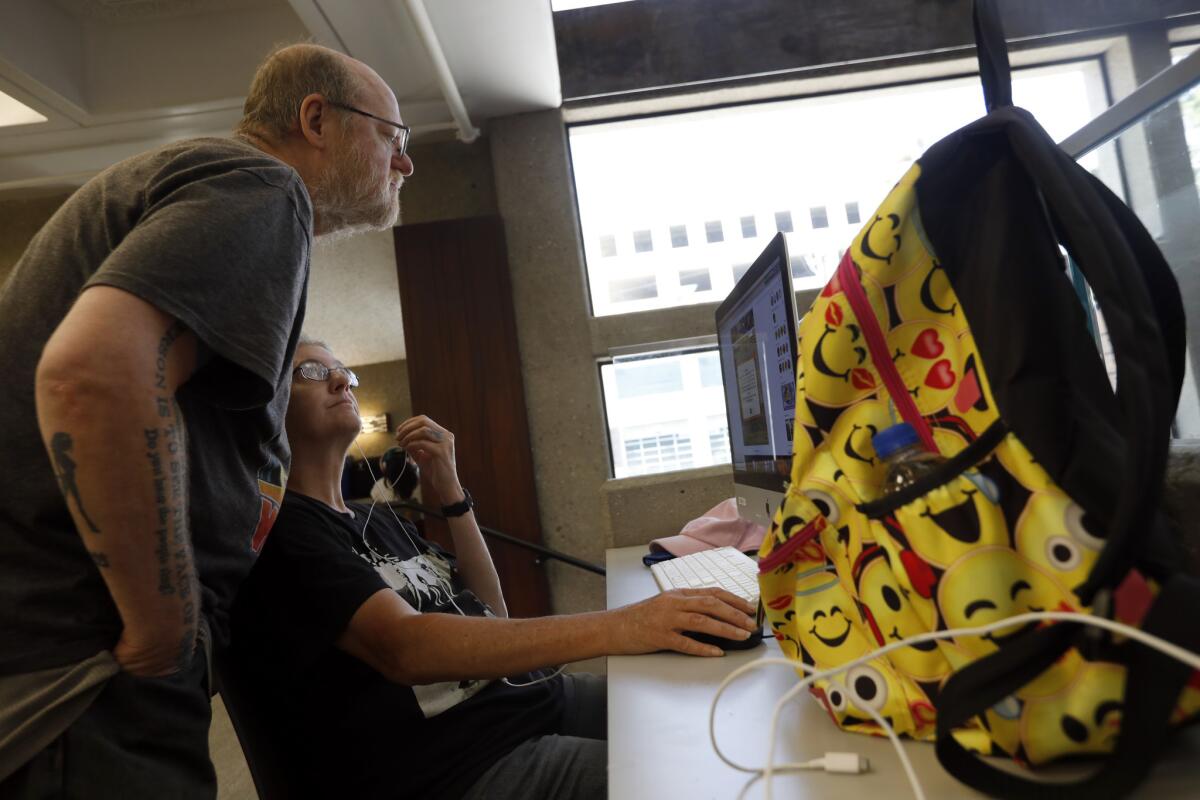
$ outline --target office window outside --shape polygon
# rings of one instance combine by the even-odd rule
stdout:
[[[601,257],[615,257],[617,252],[615,235],[608,234],[600,236],[599,245],[599,252]]]
[[[688,246],[688,237],[686,225],[677,225],[670,228],[671,245],[676,248]]]
[[[813,229],[829,228],[828,214],[824,206],[818,206],[810,209],[810,218]]]
[[[701,269],[699,270],[683,270],[679,274],[681,288],[686,290],[706,292],[711,290],[711,277],[708,269]]]
[[[644,300],[650,300],[658,297],[657,282],[655,275],[617,279],[609,283],[609,299],[611,303],[627,303]]]
[[[634,253],[642,253],[651,252],[653,248],[652,232],[648,230],[640,230],[633,233]]]
[[[741,230],[743,239],[755,238],[757,234],[756,220],[754,216],[743,216],[740,220]]]
[[[725,463],[729,461],[724,400],[719,361],[715,349],[670,353],[602,364],[600,370],[609,427],[614,477],[618,478]],[[714,436],[727,440],[723,448],[713,446]]]
[[[828,280],[846,246],[897,180],[930,144],[985,113],[977,75],[908,85],[611,122],[571,125],[568,131],[594,314],[602,316],[689,304],[720,302],[732,288],[736,265],[750,264],[764,243],[748,233],[747,218],[781,226],[775,212],[790,210],[789,252],[803,258],[809,273],[795,279],[796,289],[820,287]],[[1098,58],[1015,70],[1012,87],[1016,104],[1029,109],[1056,140],[1064,139],[1108,106]],[[634,231],[649,231],[662,242],[669,241],[671,227],[683,224],[705,230],[705,245],[603,255],[600,236],[611,233],[629,242]],[[610,283],[624,281],[653,270],[660,290],[650,297],[610,291]],[[700,291],[679,284],[680,270],[708,268],[712,276],[711,289]],[[738,143],[723,150],[723,168],[718,172],[700,166],[711,160],[712,142]],[[809,209],[822,209],[826,227],[818,227]],[[725,225],[742,236],[724,236]]]
[[[855,225],[860,224],[861,220],[858,203],[853,201],[845,203],[845,211],[848,224]]]
[[[791,233],[794,229],[792,218],[790,211],[782,211],[774,213],[775,223],[777,231],[785,233]]]

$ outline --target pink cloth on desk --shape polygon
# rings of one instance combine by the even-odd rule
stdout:
[[[719,547],[732,546],[743,552],[758,550],[765,535],[765,527],[739,517],[735,498],[729,498],[685,525],[679,534],[654,540],[650,543],[650,552],[668,551],[677,557]]]

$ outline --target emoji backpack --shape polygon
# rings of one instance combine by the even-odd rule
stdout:
[[[1121,200],[1058,148],[1028,112],[1012,106],[1007,52],[991,0],[977,0],[974,23],[988,115],[935,143],[905,174],[861,230],[799,325],[793,461],[788,489],[760,551],[760,589],[770,628],[786,656],[818,669],[835,668],[919,633],[980,626],[1032,611],[1076,611],[1113,618],[1195,651],[1200,649],[1200,581],[1180,573],[1172,536],[1159,507],[1169,436],[1184,370],[1184,316],[1176,280],[1149,234]],[[872,708],[902,735],[933,742],[943,768],[977,790],[1004,797],[1096,798],[1127,794],[1145,776],[1173,728],[1200,713],[1200,675],[1149,648],[1092,627],[1069,622],[1035,623],[900,647],[813,685],[810,690],[842,729],[879,735]],[[873,450],[873,434],[908,421],[927,449],[945,458],[930,474],[894,493],[881,493],[887,467]],[[1049,784],[990,765],[977,755],[1005,755],[1030,768],[1072,755],[1104,756],[1097,773],[1079,782]],[[1094,291],[1115,351],[1117,377],[1114,391],[1059,244]]]

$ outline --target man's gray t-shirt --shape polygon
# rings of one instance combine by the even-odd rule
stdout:
[[[0,675],[23,673],[80,661],[114,645],[122,628],[116,608],[74,525],[41,440],[34,401],[34,371],[46,342],[83,289],[102,284],[128,291],[174,317],[198,336],[206,360],[176,396],[187,428],[190,528],[206,613],[218,641],[226,639],[228,609],[237,586],[248,571],[278,509],[290,456],[282,427],[290,388],[291,361],[303,319],[312,237],[312,208],[303,182],[291,167],[244,143],[220,138],[179,142],[112,166],[76,192],[36,235],[0,291],[0,512]]]

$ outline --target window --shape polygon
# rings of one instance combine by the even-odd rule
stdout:
[[[679,274],[681,288],[689,291],[700,292],[706,292],[711,291],[712,285],[709,270],[705,269],[699,269],[697,270],[683,270]]]
[[[804,256],[812,273],[796,280],[796,288],[816,288],[828,280],[841,252],[915,158],[943,136],[984,114],[979,77],[967,76],[896,86],[623,120],[569,125],[568,134],[594,314],[602,316],[722,299],[733,287],[734,265],[752,263],[762,248],[756,220],[785,231],[791,252]],[[1097,115],[1107,104],[1099,58],[1013,70],[1014,103],[1030,110],[1055,139],[1061,140]],[[610,233],[627,243],[635,230],[667,231],[682,222],[716,246],[678,248],[659,244],[651,251],[602,256],[600,235]],[[613,300],[611,280],[628,278],[635,255],[638,273],[655,272],[660,290],[654,299]],[[712,293],[676,291],[680,270],[709,268]],[[720,174],[697,170],[694,165],[707,161],[712,141],[739,142],[724,155]],[[724,236],[721,219],[737,225],[742,235]],[[817,207],[824,212],[811,226],[796,213],[810,216]],[[886,126],[853,124],[864,118],[889,120]]]
[[[658,296],[656,277],[652,275],[621,279],[614,279],[609,284],[609,298],[611,303],[623,303],[638,300],[650,299]]]
[[[610,234],[605,234],[600,237],[599,247],[601,257],[615,257],[617,253],[615,236]]]
[[[845,205],[845,211],[848,224],[855,225],[860,224],[861,220],[858,202],[847,202]]]
[[[827,212],[825,206],[819,206],[810,208],[810,216],[813,229],[827,228],[829,225]]]
[[[653,249],[652,235],[650,230],[637,230],[633,234],[634,249],[635,253],[640,253],[651,252]]]
[[[742,264],[737,264],[732,267],[734,286],[746,274],[752,265],[749,263],[744,263]]]
[[[637,357],[601,365],[600,369],[610,436],[614,476],[619,478],[661,471],[728,463],[728,449],[715,451],[711,444],[714,436],[727,426],[721,369],[715,348]]]
[[[670,232],[671,244],[673,248],[685,247],[688,246],[688,238],[686,225],[675,225],[670,227]]]
[[[693,462],[691,440],[673,433],[652,436],[624,441],[624,446],[626,465],[637,474],[654,473],[691,467]]]
[[[740,220],[742,235],[743,239],[755,238],[757,234],[756,220],[754,216],[743,216]]]

